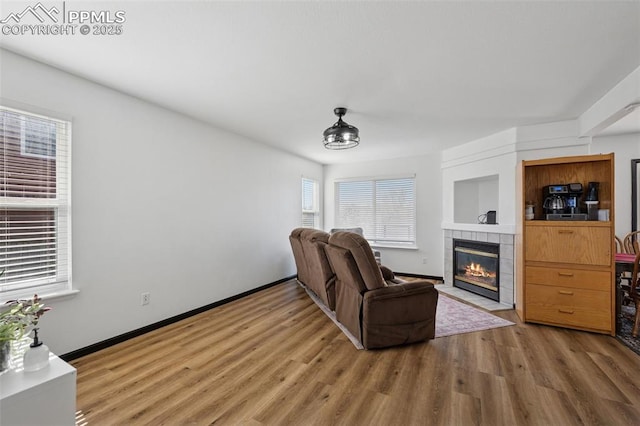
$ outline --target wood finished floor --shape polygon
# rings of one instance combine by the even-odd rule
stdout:
[[[640,357],[609,336],[520,323],[513,310],[495,313],[518,324],[514,326],[442,338],[415,345],[372,351],[359,351],[294,282],[288,282],[71,362],[78,369],[77,404],[89,425],[204,425],[208,424],[287,425],[640,425]]]

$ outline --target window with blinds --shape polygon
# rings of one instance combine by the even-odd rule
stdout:
[[[336,227],[341,228],[359,227],[363,228],[365,238],[372,244],[413,247],[416,243],[416,208],[415,177],[403,177],[401,178],[381,178],[339,181],[335,183],[335,215]]]
[[[32,114],[0,106],[0,272],[0,302],[19,297],[30,297],[36,293],[40,295],[70,289],[70,227],[69,164],[70,126],[69,122]]]
[[[311,179],[303,178],[302,181],[302,227],[315,228],[319,228],[319,210],[318,187],[317,181]]]

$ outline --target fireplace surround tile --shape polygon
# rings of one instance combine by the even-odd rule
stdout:
[[[503,259],[509,259],[513,260],[514,254],[514,249],[513,244],[502,244],[501,242],[500,247],[500,258]]]
[[[492,233],[488,233],[487,240],[487,242],[496,243],[500,244],[500,234]]]
[[[473,231],[464,231],[453,229],[445,229],[444,236],[444,284],[438,287],[443,292],[489,310],[496,310],[513,309],[514,297],[514,235],[501,233]],[[500,301],[497,302],[476,294],[453,286],[453,239],[464,239],[472,241],[488,242],[500,244]]]
[[[488,242],[488,234],[485,232],[477,232],[474,238],[474,241],[487,242]]]

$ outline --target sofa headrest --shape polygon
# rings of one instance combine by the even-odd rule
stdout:
[[[302,228],[302,230],[300,233],[300,239],[303,240],[308,240],[311,234],[312,234],[317,231],[316,230],[312,228]]]
[[[368,242],[363,236],[350,232],[339,231],[331,235],[329,239],[329,245],[336,246],[348,250],[351,254],[355,261],[366,286],[370,290],[386,286],[386,285],[379,267],[376,261],[372,250]]]
[[[300,237],[302,233],[306,228],[299,227],[292,230],[290,236],[292,238],[300,238]]]
[[[362,278],[356,263],[349,250],[329,244],[325,248],[328,258],[332,268],[339,279],[349,281],[349,284],[354,287],[359,293],[363,293],[367,288]]]
[[[353,228],[334,228],[330,230],[331,235],[332,234],[338,232],[350,232],[358,234],[362,236],[364,235],[363,230],[363,228],[359,227],[355,227]]]
[[[305,234],[305,238],[306,238],[312,242],[318,242],[328,243],[330,235],[331,234],[329,234],[323,231],[317,230],[316,231],[311,233]]]

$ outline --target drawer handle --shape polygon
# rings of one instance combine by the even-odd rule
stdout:
[[[558,230],[559,234],[572,234],[575,232],[572,230]]]
[[[559,272],[558,275],[564,277],[572,277],[575,275],[572,273],[563,273]]]
[[[571,291],[560,291],[562,290],[558,291],[559,294],[566,295],[572,295],[575,293]]]
[[[574,314],[574,311],[570,310],[568,310],[558,309],[558,312],[568,314]]]

